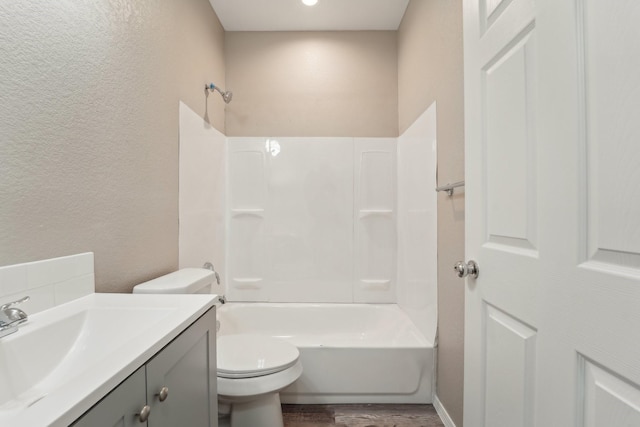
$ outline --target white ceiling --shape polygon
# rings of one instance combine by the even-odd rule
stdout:
[[[226,31],[304,31],[397,30],[406,9],[409,0],[319,0],[315,6],[310,7],[302,4],[301,0],[209,0]]]

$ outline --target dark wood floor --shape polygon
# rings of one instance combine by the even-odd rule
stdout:
[[[282,405],[284,423],[285,427],[326,427],[330,426],[349,427],[445,427],[432,405],[394,405],[390,404],[380,405],[359,404],[357,405]]]

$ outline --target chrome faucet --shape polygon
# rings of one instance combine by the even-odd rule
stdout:
[[[214,265],[210,262],[206,262],[203,266],[203,268],[211,270],[214,274],[216,281],[216,282],[219,286],[221,282],[219,273],[216,271]]]
[[[217,285],[221,284],[220,276],[218,272],[215,269],[214,265],[210,262],[206,262],[203,266],[203,268],[211,270],[214,274]],[[217,299],[220,304],[225,304],[227,301],[225,295],[219,295]]]
[[[28,320],[28,315],[22,310],[13,306],[29,301],[30,296],[26,296],[18,300],[0,306],[0,338],[18,331],[18,326]]]

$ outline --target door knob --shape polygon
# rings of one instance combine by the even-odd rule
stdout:
[[[454,265],[454,269],[456,272],[458,277],[463,278],[468,276],[474,279],[478,277],[479,273],[479,269],[478,265],[475,261],[471,260],[467,263],[462,262],[464,261],[459,261]]]

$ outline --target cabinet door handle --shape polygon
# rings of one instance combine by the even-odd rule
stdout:
[[[161,402],[165,401],[168,396],[168,387],[165,386],[161,388],[159,393],[156,394],[156,396],[158,396],[160,402]]]
[[[148,419],[151,411],[151,407],[147,405],[146,405],[141,409],[140,413],[135,414],[139,417],[139,421],[144,424]]]

